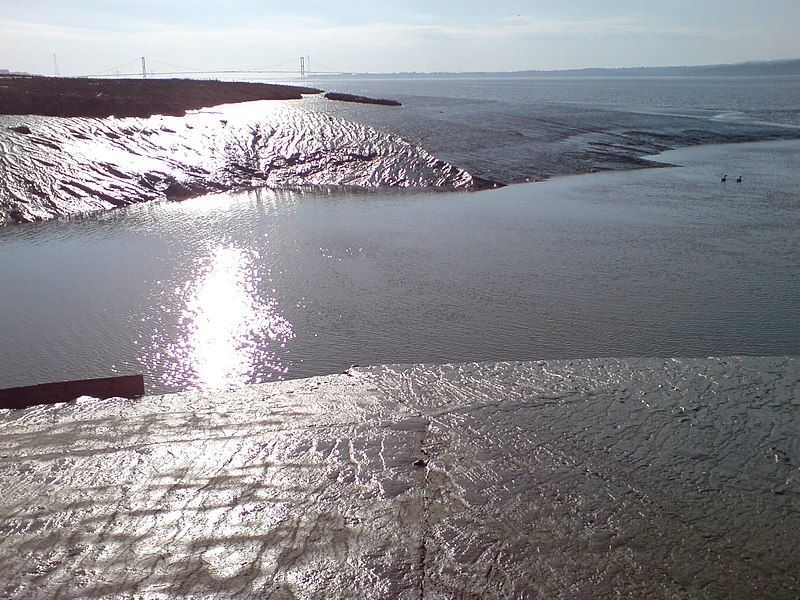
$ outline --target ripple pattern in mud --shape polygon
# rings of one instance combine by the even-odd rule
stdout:
[[[306,109],[296,102],[265,101],[218,107],[189,114],[185,117],[117,118],[98,119],[25,116],[0,116],[0,223],[38,220],[164,198],[174,199],[227,189],[263,186],[341,185],[358,186],[414,186],[468,189],[477,184],[470,174],[432,156],[425,150],[394,136],[339,118]]]
[[[800,585],[800,521],[797,438],[799,373],[797,357],[605,360],[357,367],[344,374],[215,392],[191,392],[131,401],[81,399],[73,403],[0,412],[0,569],[0,596],[32,598],[72,597],[355,598],[796,598]]]

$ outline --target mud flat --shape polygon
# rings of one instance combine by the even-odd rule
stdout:
[[[800,139],[794,110],[784,115],[791,124],[746,118],[711,109],[695,110],[688,107],[660,110],[647,105],[636,108],[626,107],[619,89],[618,105],[596,101],[576,105],[567,93],[555,102],[525,101],[518,81],[503,87],[486,87],[496,93],[487,97],[471,96],[471,89],[458,88],[447,97],[448,86],[437,91],[434,82],[426,86],[396,85],[373,86],[353,85],[352,90],[368,89],[371,95],[385,94],[402,102],[403,110],[388,110],[384,107],[363,104],[326,102],[322,96],[308,97],[309,104],[327,105],[325,109],[343,118],[403,136],[445,160],[464,168],[474,175],[503,184],[523,183],[576,174],[649,168],[666,166],[650,159],[664,151],[692,146]],[[682,97],[676,103],[686,102]]]
[[[426,598],[456,597],[575,598],[796,598],[800,592],[800,501],[798,429],[800,365],[797,357],[733,358],[697,359],[612,359],[352,368],[345,374],[223,391],[190,392],[131,401],[82,399],[68,404],[0,412],[0,565],[3,597]]]
[[[318,94],[321,90],[306,87],[245,82],[226,82],[210,80],[172,79],[118,79],[56,78],[36,76],[0,76],[0,114],[13,115],[34,115],[68,117],[147,117],[157,114],[180,116],[191,110],[223,104],[259,100],[278,100],[301,99],[303,94]]]
[[[380,98],[374,98],[357,95],[333,92],[329,92],[324,95],[326,99],[337,101],[365,104],[371,104],[387,106],[401,106],[402,104],[395,100]]]
[[[146,201],[184,198],[227,190],[266,186],[284,187],[314,185],[433,187],[452,189],[483,189],[495,185],[433,156],[424,149],[400,138],[311,109],[298,100],[322,91],[314,88],[252,83],[188,80],[114,80],[5,76],[0,78],[0,223],[29,222],[108,209]]]
[[[478,189],[492,185],[434,156],[422,148],[396,136],[310,109],[301,102],[272,100],[228,104],[191,112],[184,116],[154,115],[150,117],[107,118],[0,115],[0,224],[43,220],[60,216],[92,212],[147,201],[182,198],[227,190],[264,186],[281,187],[321,185],[417,187],[455,189]]]

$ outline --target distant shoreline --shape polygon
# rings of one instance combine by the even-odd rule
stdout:
[[[359,79],[408,79],[421,78],[425,79],[477,77],[486,78],[528,78],[541,79],[556,78],[560,79],[581,78],[609,78],[710,77],[800,77],[800,59],[710,65],[686,66],[632,67],[605,68],[601,67],[552,70],[540,70],[532,69],[512,71],[416,72],[352,73],[343,73],[317,76],[318,79],[331,80],[352,78]]]
[[[298,86],[244,82],[226,82],[214,80],[170,79],[113,79],[61,78],[36,76],[2,75],[0,79],[0,115],[31,115],[69,117],[147,117],[157,114],[181,116],[188,111],[222,104],[261,100],[280,100],[301,99],[304,94],[318,94],[323,90]]]

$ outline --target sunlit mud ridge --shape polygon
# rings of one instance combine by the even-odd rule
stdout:
[[[733,358],[697,359],[611,359],[352,368],[345,374],[255,386],[232,391],[198,391],[133,400],[84,398],[72,403],[0,412],[0,594],[8,598],[476,598],[797,598],[800,587],[800,450],[797,443],[800,364],[797,357]]]
[[[32,221],[166,198],[174,199],[222,190],[260,186],[342,185],[355,186],[410,186],[472,189],[486,184],[464,171],[434,157],[425,150],[395,136],[286,102],[264,101],[218,107],[191,113],[184,117],[116,118],[69,118],[30,116],[0,116],[0,223]]]

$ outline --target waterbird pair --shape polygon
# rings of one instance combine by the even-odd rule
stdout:
[[[741,183],[742,181],[742,177],[740,174],[735,180],[736,183]],[[726,174],[722,176],[721,181],[723,183],[727,181],[727,174]]]

